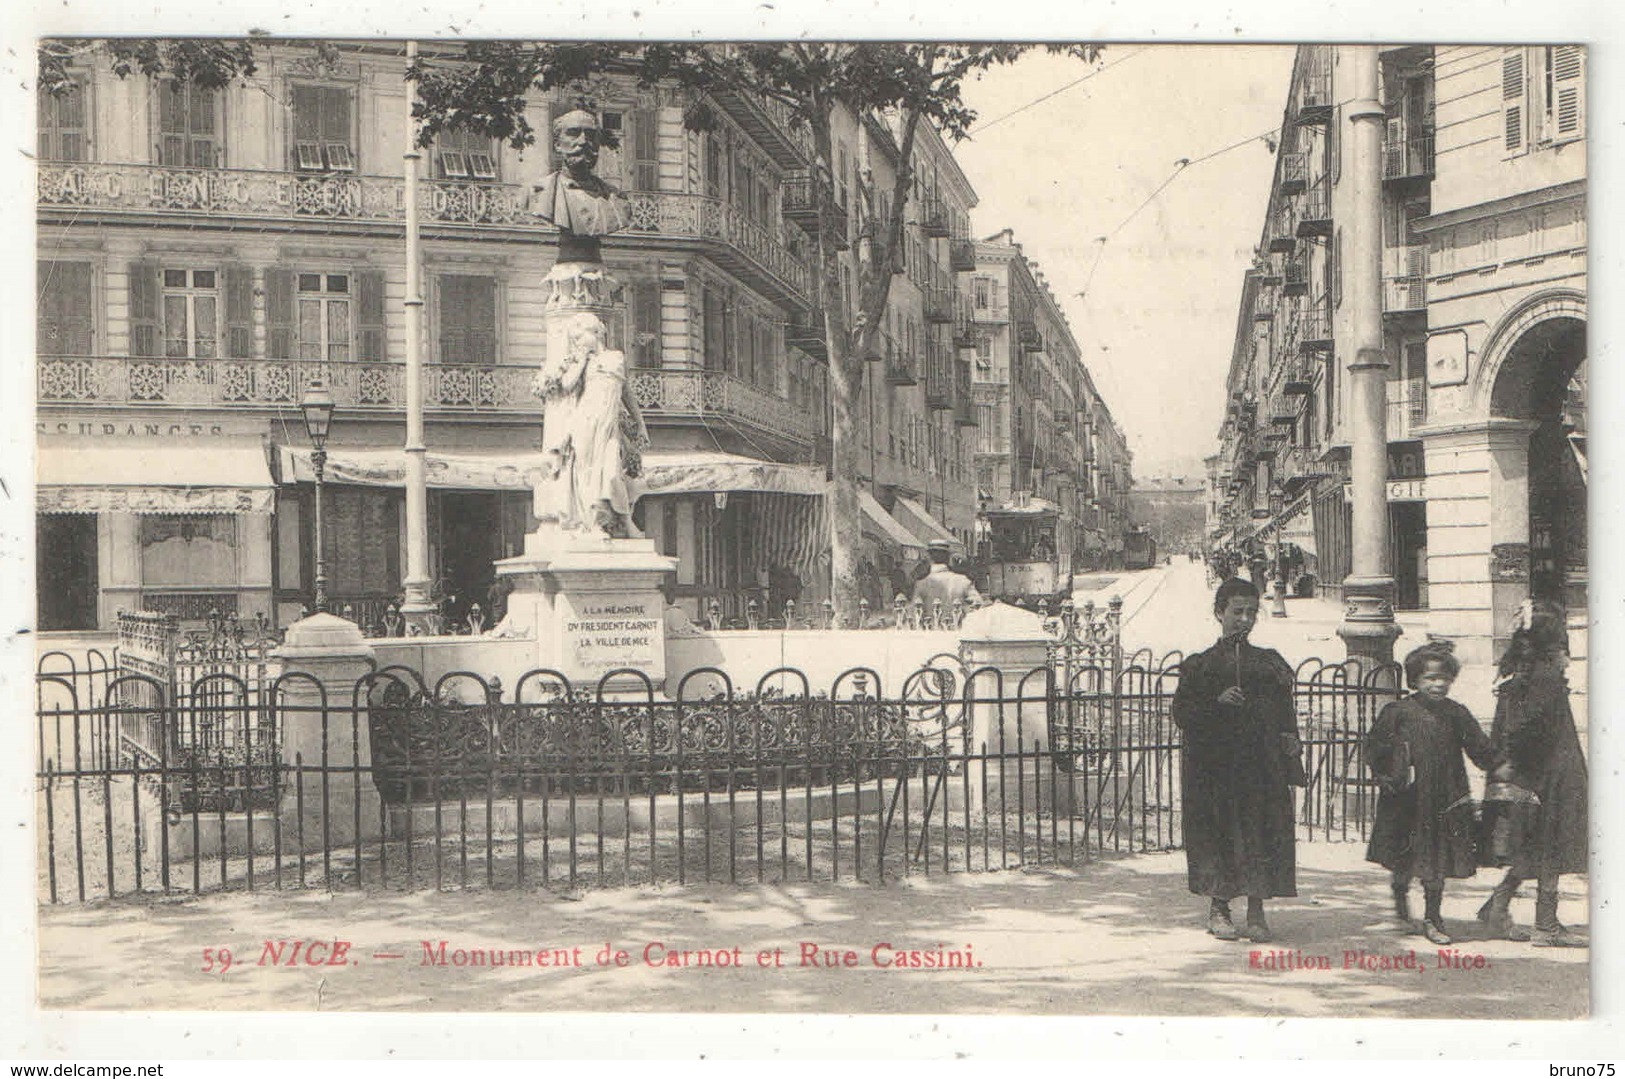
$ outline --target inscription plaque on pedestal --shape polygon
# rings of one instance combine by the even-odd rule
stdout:
[[[573,680],[590,681],[618,668],[632,668],[648,672],[664,668],[662,631],[662,603],[658,594],[644,599],[616,598],[607,600],[592,596],[571,596],[566,594],[559,597],[559,624],[563,637],[561,656],[565,673]]]

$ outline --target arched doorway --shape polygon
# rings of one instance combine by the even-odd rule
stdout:
[[[1587,569],[1586,348],[1584,320],[1564,315],[1543,319],[1527,327],[1510,348],[1496,375],[1491,398],[1491,416],[1534,423],[1528,446],[1529,589],[1532,597],[1560,601],[1572,612],[1586,608]]]

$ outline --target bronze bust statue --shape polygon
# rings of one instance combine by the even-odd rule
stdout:
[[[603,133],[595,115],[577,108],[559,117],[553,123],[554,147],[563,166],[547,175],[532,191],[527,208],[533,215],[560,228],[559,262],[601,262],[599,238],[624,228],[631,218],[625,193],[594,173]]]

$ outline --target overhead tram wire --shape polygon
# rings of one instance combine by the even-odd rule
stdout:
[[[1125,55],[1116,60],[1090,72],[1050,92],[992,120],[981,123],[970,129],[969,134],[974,135],[1056,96],[1139,55],[1148,50],[1148,45]]]
[[[1076,295],[1086,299],[1089,286],[1107,244],[1183,173],[1193,166],[1203,163],[1260,140],[1264,140],[1269,145],[1277,145],[1283,130],[1278,126],[1244,138],[1196,158],[1180,158],[1173,171],[1132,211],[1109,233],[1096,239],[1101,246],[1092,265],[1083,290]]]

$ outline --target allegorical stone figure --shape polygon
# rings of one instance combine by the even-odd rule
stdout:
[[[594,173],[604,133],[595,114],[577,109],[558,117],[553,124],[554,148],[562,165],[533,187],[527,208],[533,215],[558,227],[561,232],[558,262],[600,262],[599,238],[624,228],[630,221],[629,203],[623,192]]]
[[[628,481],[641,475],[641,450],[649,444],[647,431],[627,380],[625,353],[604,347],[605,325],[595,313],[582,311],[558,315],[549,321],[547,358],[536,378],[535,390],[544,399],[543,442],[546,475],[534,494],[537,518],[556,521],[563,530],[611,538],[624,538],[638,534],[631,522],[632,500]]]

